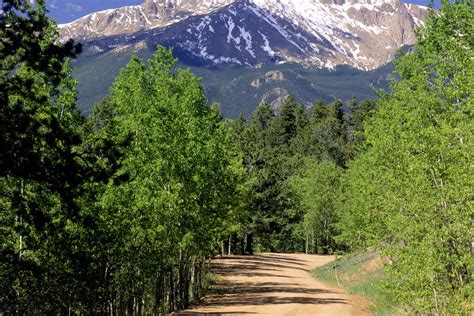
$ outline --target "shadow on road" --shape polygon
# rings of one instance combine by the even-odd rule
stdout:
[[[209,296],[194,307],[204,306],[218,311],[222,308],[235,307],[231,312],[220,313],[216,312],[203,312],[193,311],[176,313],[175,315],[180,316],[235,314],[255,314],[239,310],[239,306],[260,305],[295,304],[309,304],[313,305],[330,304],[349,304],[343,299],[327,297],[321,298],[309,297],[315,294],[334,294],[333,291],[301,286],[295,283],[284,282],[286,278],[297,279],[299,277],[282,275],[282,270],[289,269],[301,270],[307,272],[305,261],[272,254],[271,256],[264,255],[248,256],[236,256],[219,258],[213,261],[211,268],[213,273],[225,279],[229,277],[245,277],[244,281],[239,282],[221,281],[211,287]],[[273,278],[282,278],[281,282]]]
[[[283,268],[296,269],[301,270],[307,272],[311,272],[303,267],[305,266],[304,261],[295,259],[276,256],[257,255],[252,257],[241,256],[223,257],[214,262],[212,266],[214,272],[218,274],[223,273],[228,273],[235,274],[236,271],[241,271],[242,269],[251,270],[274,270]],[[234,263],[230,265],[222,265],[217,261],[226,261],[230,260],[233,262],[238,262],[238,264]]]
[[[228,315],[237,314],[241,315],[242,314],[246,314],[251,315],[256,313],[238,311],[232,312],[234,311],[222,313],[216,312],[197,312],[187,311],[185,312],[177,312],[170,315],[177,316],[213,316]]]

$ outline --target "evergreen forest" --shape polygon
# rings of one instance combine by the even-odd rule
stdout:
[[[148,62],[134,56],[120,73],[104,99],[96,104],[91,115],[85,117],[77,108],[77,81],[73,78],[70,61],[81,53],[81,45],[73,41],[59,43],[56,23],[47,17],[44,0],[32,6],[25,0],[3,0],[0,15],[0,315],[63,314],[159,315],[182,309],[203,295],[209,282],[209,261],[213,256],[267,252],[299,252],[323,254],[343,254],[370,249],[381,253],[385,261],[386,287],[390,299],[410,315],[468,315],[473,312],[474,234],[474,1],[444,1],[440,11],[431,11],[425,26],[417,30],[417,44],[396,59],[397,78],[373,100],[334,101],[329,104],[315,96],[314,104],[309,108],[290,95],[279,109],[261,103],[249,118],[224,119],[217,104],[209,104],[199,77],[179,67],[171,49],[160,47]]]

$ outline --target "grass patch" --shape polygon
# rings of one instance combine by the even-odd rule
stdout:
[[[393,315],[402,314],[388,299],[385,291],[382,285],[385,278],[382,260],[378,254],[368,253],[356,253],[340,257],[335,261],[328,264],[313,271],[314,275],[321,280],[344,287],[349,293],[362,295],[366,297],[373,303],[372,310],[375,315]]]

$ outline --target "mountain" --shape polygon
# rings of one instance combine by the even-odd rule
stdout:
[[[172,46],[183,67],[189,67],[194,73],[203,78],[203,85],[210,101],[220,103],[223,114],[227,117],[235,117],[242,111],[247,117],[257,105],[264,101],[269,103],[277,110],[285,96],[292,93],[309,106],[319,98],[329,102],[336,99],[348,100],[354,96],[360,99],[375,97],[374,89],[387,87],[388,77],[392,74],[393,66],[389,63],[399,47],[414,44],[413,28],[422,24],[427,12],[425,7],[406,4],[398,0],[207,0],[146,0],[143,4],[93,13],[71,23],[59,26],[62,39],[73,38],[84,43],[84,53],[73,63],[76,68],[75,75],[79,80],[79,106],[83,112],[88,113],[95,102],[107,95],[109,86],[134,53],[145,59],[151,57],[157,45]]]
[[[204,0],[146,0],[143,4],[93,13],[71,23],[59,26],[62,39],[73,38],[84,42],[88,54],[98,54],[125,47],[156,47],[156,43],[175,47],[187,55],[205,64],[235,64],[255,67],[260,64],[290,62],[312,67],[333,69],[338,65],[346,65],[364,70],[375,69],[391,61],[399,47],[414,44],[413,28],[422,24],[426,14],[426,8],[397,0]]]
[[[129,34],[134,32],[162,27],[181,21],[191,16],[206,14],[222,7],[232,2],[227,0],[147,0],[143,4],[113,9],[104,10],[90,14],[70,23],[60,25],[62,36],[73,38],[80,40],[86,40],[90,39],[116,35]]]
[[[370,98],[375,98],[374,88],[386,88],[388,79],[393,73],[392,63],[372,71],[364,71],[344,66],[339,66],[332,70],[326,69],[309,68],[298,64],[289,63],[283,64],[265,64],[254,67],[244,67],[234,64],[204,65],[192,60],[181,52],[175,51],[180,59],[180,66],[189,69],[201,78],[207,96],[210,102],[218,102],[221,106],[221,111],[226,118],[236,118],[241,112],[248,118],[256,106],[264,101],[271,104],[277,111],[283,98],[292,93],[296,95],[298,99],[309,107],[319,98],[329,102],[339,99],[350,100],[353,96],[360,100]],[[128,46],[97,55],[84,55],[73,61],[73,65],[76,69],[74,75],[78,80],[78,105],[83,113],[90,113],[92,106],[108,94],[108,89],[121,69],[128,63],[132,54],[136,54],[141,58],[146,60],[152,57],[153,49]]]

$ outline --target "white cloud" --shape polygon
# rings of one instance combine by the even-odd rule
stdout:
[[[76,4],[72,3],[67,3],[65,4],[66,6],[66,10],[69,11],[73,11],[78,12],[82,11],[83,8],[80,6]]]
[[[53,0],[49,3],[47,3],[47,7],[49,7],[51,9],[56,9],[60,8],[56,5],[57,0]]]

